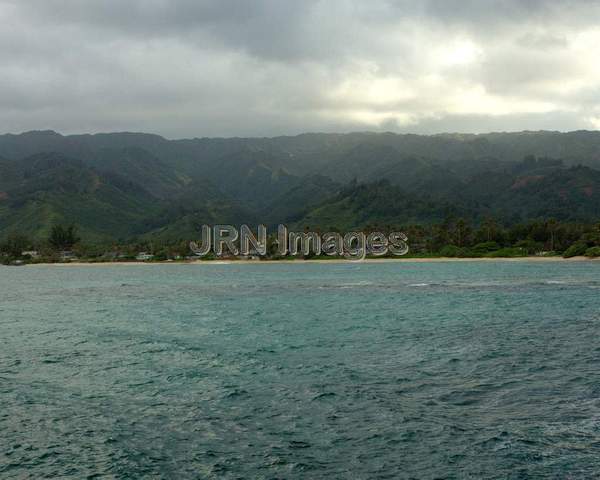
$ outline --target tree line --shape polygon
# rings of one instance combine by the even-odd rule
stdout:
[[[33,250],[37,248],[49,254],[57,253],[71,250],[77,244],[82,240],[78,235],[78,231],[76,225],[67,225],[57,224],[52,227],[46,241],[42,242],[33,242],[24,234],[18,232],[9,234],[4,241],[0,243],[0,254],[4,257],[10,259],[19,259],[24,256],[24,252]]]
[[[443,222],[428,224],[394,225],[367,224],[361,230],[367,233],[374,231],[402,231],[408,236],[409,256],[458,257],[512,257],[538,255],[551,255],[600,257],[600,223],[561,222],[554,219],[530,221],[506,226],[489,216],[476,225],[467,219],[448,217]],[[131,260],[141,251],[151,253],[155,260],[182,259],[191,254],[188,241],[193,239],[180,239],[172,241],[155,241],[147,239],[140,239],[127,242],[97,243],[82,242],[75,225],[58,225],[52,227],[47,238],[41,242],[34,242],[25,235],[17,233],[10,234],[0,244],[0,256],[3,264],[20,259],[28,260],[23,254],[29,250],[37,250],[44,261],[60,261],[63,252],[74,250],[77,257],[92,261]],[[275,237],[268,239],[268,257],[276,258]],[[330,227],[328,231],[336,231],[336,227]]]
[[[449,218],[439,224],[427,225],[411,225],[406,227],[405,232],[409,237],[412,253],[455,257],[501,256],[558,255],[569,257],[584,255],[594,257],[600,255],[600,223],[560,222],[554,219],[532,221],[505,226],[489,216],[478,224],[474,224],[463,218]]]

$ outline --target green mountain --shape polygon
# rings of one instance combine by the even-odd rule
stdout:
[[[103,174],[87,166],[83,162],[53,153],[32,155],[11,166],[12,178],[3,177],[3,194],[0,200],[0,230],[4,232],[17,231],[35,237],[46,235],[54,223],[77,223],[84,237],[98,239],[123,238],[132,234],[140,220],[156,207],[150,194],[139,185],[115,174]]]
[[[465,218],[478,223],[490,216],[508,225],[529,220],[548,219],[577,222],[594,222],[600,220],[600,171],[581,166],[565,168],[524,169],[523,164],[515,164],[511,171],[486,171],[460,181],[451,176],[448,187],[431,188],[404,188],[383,179],[372,183],[351,184],[332,197],[316,206],[295,222],[296,228],[329,229],[336,227],[346,229],[363,228],[369,226],[399,226],[423,223],[439,223],[448,218]]]
[[[101,172],[114,174],[129,179],[142,186],[150,193],[158,198],[165,199],[173,195],[177,195],[180,191],[192,183],[192,178],[164,163],[151,153],[139,147],[125,147],[123,148],[103,148],[97,151],[86,163]]]
[[[131,163],[125,160],[120,173],[115,173],[115,169],[100,170],[58,153],[44,153],[31,156],[17,162],[3,161],[0,165],[2,191],[0,193],[0,230],[4,235],[14,232],[24,233],[33,238],[46,238],[52,225],[60,223],[77,225],[83,238],[89,241],[97,241],[129,238],[155,230],[162,232],[170,224],[185,223],[185,219],[193,216],[199,224],[219,222],[222,217],[230,221],[240,221],[247,217],[242,209],[236,210],[235,202],[221,194],[210,184],[203,186],[180,183],[178,189],[173,177],[165,179],[160,168],[153,178],[150,169],[141,176],[142,181],[151,178],[144,187],[140,182],[140,176],[131,174]],[[166,187],[172,188],[173,197],[165,198]]]
[[[39,240],[46,237],[53,223],[76,223],[84,240],[130,239],[136,237],[172,240],[193,238],[202,223],[265,223],[271,226],[281,222],[301,226],[344,229],[374,224],[391,225],[438,222],[450,217],[463,217],[478,223],[490,215],[507,224],[531,219],[555,218],[560,220],[593,221],[600,219],[600,132],[561,132],[494,133],[479,135],[450,134],[427,136],[384,133],[310,134],[270,138],[213,138],[169,140],[154,134],[123,133],[65,136],[49,131],[0,136],[0,237],[19,231]]]

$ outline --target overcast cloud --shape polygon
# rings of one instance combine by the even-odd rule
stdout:
[[[109,131],[148,131],[172,138],[214,136],[267,136],[315,131],[381,130],[422,133],[536,129],[600,129],[600,1],[489,0],[389,1],[309,0],[0,0],[0,132],[18,132],[35,129],[52,129],[65,133]]]

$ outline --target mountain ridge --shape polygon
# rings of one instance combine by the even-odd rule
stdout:
[[[488,214],[508,223],[553,216],[566,221],[597,221],[600,198],[600,131],[557,132],[549,131],[508,133],[423,135],[365,132],[343,134],[309,133],[292,136],[249,138],[204,138],[169,140],[159,135],[131,132],[64,135],[50,130],[0,135],[0,236],[19,230],[35,238],[42,238],[54,222],[80,224],[83,237],[95,240],[157,235],[166,238],[187,238],[201,223],[292,223],[300,227],[314,225],[321,227],[359,226],[375,222],[396,223],[441,221],[446,215],[465,216],[476,223]],[[389,205],[385,205],[383,195],[390,195]]]

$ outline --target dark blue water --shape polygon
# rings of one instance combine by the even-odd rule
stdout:
[[[600,264],[589,262],[535,263],[452,263],[99,266],[0,268],[0,479],[41,478],[417,478],[587,479],[600,478]]]

